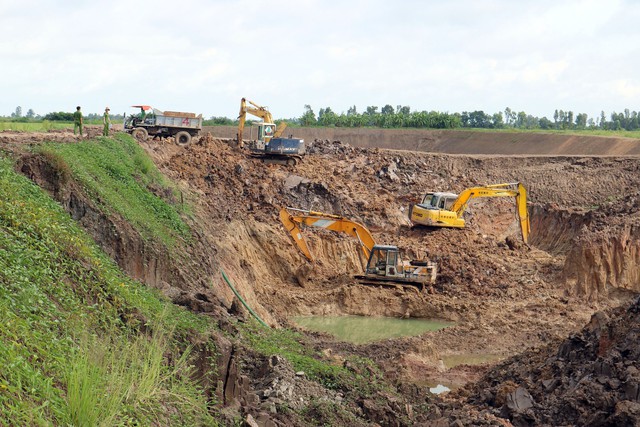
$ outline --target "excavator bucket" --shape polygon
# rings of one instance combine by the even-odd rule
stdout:
[[[280,219],[285,228],[291,235],[294,241],[300,250],[308,260],[313,262],[313,257],[308,246],[301,233],[301,231],[297,224],[289,213],[286,208],[282,208],[279,213]]]
[[[516,204],[517,214],[519,219],[521,232],[524,243],[528,245],[528,236],[530,232],[530,222],[528,213],[527,204],[526,190],[524,186],[520,183],[518,183],[518,193],[516,197]]]

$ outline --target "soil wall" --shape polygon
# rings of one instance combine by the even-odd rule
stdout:
[[[640,156],[640,139],[632,138],[532,133],[502,132],[487,132],[455,130],[387,129],[349,128],[289,128],[287,133],[311,143],[316,139],[333,141],[338,140],[356,147],[368,147],[454,154],[483,155],[581,155],[598,156],[602,155],[633,156]],[[235,138],[238,128],[234,126],[212,126],[203,128],[204,133],[210,132],[213,137],[222,138]],[[245,138],[250,139],[250,132],[245,131]]]

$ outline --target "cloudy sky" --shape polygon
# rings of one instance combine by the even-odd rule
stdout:
[[[508,108],[551,119],[555,109],[587,114],[593,118],[604,112],[640,111],[640,0],[307,0],[194,0],[168,1],[0,0],[0,115],[11,115],[19,105],[24,113],[33,108],[36,114],[74,110],[80,104],[85,113],[100,113],[109,105],[113,113],[132,112],[131,104],[148,104],[162,110],[189,111],[211,116],[237,117],[241,97],[269,107],[275,118],[301,117],[307,104],[315,111],[328,107],[338,114],[355,105],[359,113],[368,106],[401,105],[420,111],[460,112],[482,110],[490,115]]]

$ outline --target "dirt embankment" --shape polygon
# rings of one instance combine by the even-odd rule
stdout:
[[[339,141],[357,147],[380,148],[398,150],[467,155],[521,155],[534,156],[538,155],[549,156],[581,155],[588,156],[640,156],[640,140],[633,138],[572,135],[533,133],[450,130],[395,129],[315,128],[288,128],[285,134],[304,139],[307,144],[316,140]],[[204,128],[204,133],[209,132],[216,138],[236,138],[237,126],[213,126]],[[250,134],[245,131],[245,138],[250,138]]]
[[[640,422],[640,393],[639,348],[637,344],[640,332],[640,299],[627,306],[595,314],[585,328],[561,341],[551,343],[544,347],[527,351],[497,366],[485,375],[483,379],[460,393],[467,404],[488,409],[492,414],[509,419],[515,426],[547,426],[568,425],[601,426],[637,426]]]

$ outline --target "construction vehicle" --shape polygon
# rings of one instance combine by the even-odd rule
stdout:
[[[322,228],[347,234],[357,239],[367,265],[363,265],[364,274],[354,276],[360,283],[372,285],[408,285],[422,287],[435,283],[437,272],[436,262],[428,261],[404,261],[397,246],[376,244],[374,239],[368,229],[361,224],[340,216],[308,210],[297,209],[288,207],[281,209],[279,214],[281,222],[292,237],[298,248],[309,261],[313,262],[314,258],[301,232],[300,225]]]
[[[142,141],[146,141],[151,135],[153,138],[160,137],[174,137],[177,143],[184,146],[190,144],[192,138],[198,135],[202,128],[203,116],[192,113],[166,111],[162,111],[147,105],[135,105],[131,107],[140,108],[140,113],[136,114],[124,115],[124,131],[129,133],[135,138]]]
[[[530,231],[530,225],[526,199],[526,190],[521,182],[498,184],[469,188],[458,194],[447,192],[427,192],[419,204],[411,205],[409,209],[409,218],[413,224],[431,227],[446,227],[463,228],[465,224],[463,213],[472,199],[482,197],[515,197],[516,207],[516,214],[519,224],[523,241],[527,244]]]
[[[242,97],[238,120],[239,118],[238,132],[236,138],[236,145],[240,148],[244,147],[243,135],[247,113],[262,119],[251,128],[251,136],[249,150],[252,156],[266,163],[274,163],[292,165],[297,164],[305,153],[305,147],[304,140],[292,137],[284,138],[282,135],[287,126],[285,122],[281,122],[278,126],[274,123],[273,116],[267,108],[259,105]],[[253,137],[253,128],[257,130],[255,140]]]

